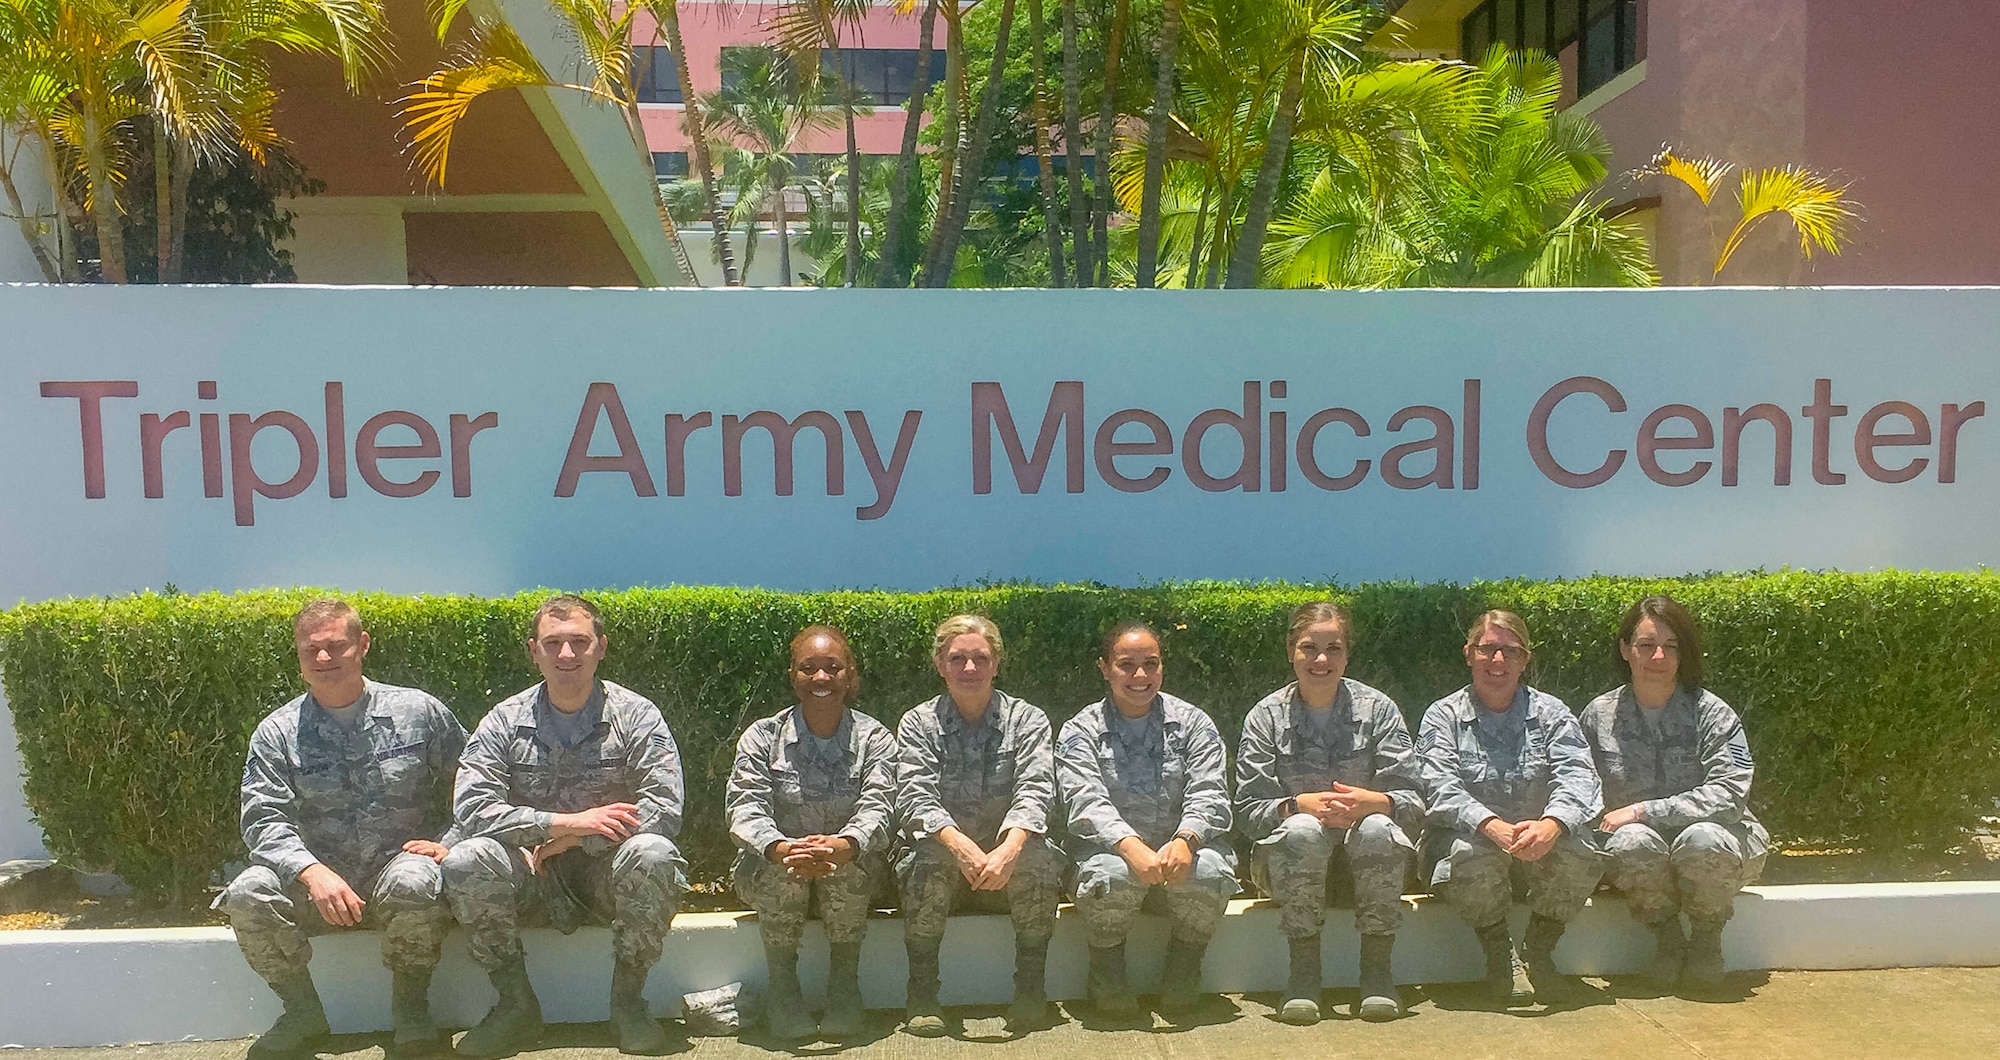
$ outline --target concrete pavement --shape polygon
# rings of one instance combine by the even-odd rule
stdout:
[[[1478,1011],[1470,984],[1406,989],[1411,1015],[1383,1026],[1336,1018],[1309,1029],[1291,1028],[1272,1019],[1273,994],[1227,995],[1190,1023],[1170,1025],[1156,1018],[1154,1031],[1103,1031],[1072,1018],[1047,1031],[1009,1040],[996,1007],[957,1009],[963,1029],[949,1039],[921,1040],[897,1033],[894,1012],[872,1012],[870,1039],[843,1047],[825,1043],[796,1050],[776,1049],[758,1039],[699,1038],[681,1047],[685,1060],[771,1060],[779,1056],[843,1056],[844,1060],[1058,1060],[1111,1051],[1132,1060],[1290,1060],[1301,1055],[1391,1057],[1401,1060],[1550,1057],[1571,1060],[1598,1056],[1765,1060],[1883,1060],[2000,1056],[2000,968],[1923,968],[1869,971],[1736,973],[1729,982],[1741,999],[1723,1003],[1628,995],[1601,979],[1587,979],[1589,998],[1571,1010]],[[8,1050],[7,1060],[243,1060],[246,1040],[106,1048]],[[541,1050],[522,1055],[528,1060],[616,1060],[606,1024],[569,1024],[553,1027]],[[321,1055],[338,1060],[380,1060],[384,1035],[349,1035],[335,1039]],[[1342,1015],[1353,999],[1353,990],[1328,990],[1328,1001]]]

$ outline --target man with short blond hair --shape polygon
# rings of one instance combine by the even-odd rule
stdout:
[[[247,961],[284,1002],[284,1014],[250,1049],[257,1058],[298,1055],[329,1029],[309,968],[311,935],[365,926],[381,930],[383,962],[393,973],[392,1017],[397,1051],[404,1057],[438,1049],[439,1039],[429,1014],[428,985],[450,922],[439,865],[451,844],[447,795],[467,735],[443,703],[423,691],[368,681],[361,669],[371,641],[355,608],[343,601],[324,597],[306,604],[294,619],[294,646],[308,691],[265,717],[252,736],[241,790],[241,826],[252,864],[232,881],[214,905],[227,913]]]

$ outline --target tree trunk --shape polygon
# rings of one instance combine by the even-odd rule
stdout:
[[[1045,236],[1048,244],[1050,263],[1050,286],[1058,288],[1068,286],[1065,273],[1063,243],[1049,131],[1050,118],[1046,104],[1044,56],[1046,43],[1042,0],[1029,0],[1031,32],[1032,85],[1031,92],[1035,144],[1045,216]]]
[[[1226,256],[1230,226],[1233,220],[1233,186],[1231,182],[1223,180],[1219,189],[1219,200],[1202,288],[1215,289],[1221,280],[1221,266]]]
[[[85,106],[83,110],[84,148],[90,205],[98,240],[101,279],[119,284],[129,283],[115,190],[110,178],[110,168],[104,138],[107,134],[93,106]]]
[[[72,199],[65,173],[59,171],[57,164],[58,151],[53,134],[47,127],[38,125],[32,129],[39,147],[38,154],[43,164],[43,178],[50,189],[57,216],[55,224],[56,247],[55,256],[62,282],[74,282],[80,278],[80,257],[78,235],[85,223],[84,212],[79,204]]]
[[[1157,49],[1156,83],[1148,130],[1140,213],[1137,236],[1136,286],[1142,289],[1155,287],[1160,223],[1160,204],[1165,171],[1167,137],[1173,97],[1183,0],[1164,0],[1163,23]]]
[[[703,186],[709,210],[716,253],[726,286],[740,286],[742,281],[736,268],[728,237],[729,225],[721,200],[721,189],[714,173],[703,115],[693,86],[678,17],[678,0],[668,0],[659,7],[668,48],[674,58],[683,102],[683,130],[689,141],[689,152],[695,171]],[[657,185],[657,177],[643,132],[643,125],[637,125],[635,132],[640,149],[646,156],[646,171]],[[687,256],[676,231],[674,238],[678,256],[685,260]],[[665,223],[672,228],[670,216]]]
[[[963,10],[957,6],[956,0],[949,0],[941,9],[947,17],[947,75],[945,125],[940,134],[940,163],[939,186],[923,263],[924,273],[919,285],[932,287],[931,278],[940,268],[938,257],[947,224],[957,173],[957,161],[964,138],[964,98],[966,91],[962,31]]]
[[[1184,280],[1184,289],[1197,289],[1207,227],[1207,220],[1218,176],[1212,171],[1204,181],[1202,195],[1190,248],[1190,257]]]
[[[787,187],[781,184],[777,189],[775,208],[777,231],[779,238],[779,263],[781,274],[781,286],[791,287],[794,283],[790,249],[789,215],[785,198]]]
[[[1082,189],[1082,157],[1080,99],[1080,80],[1076,9],[1076,0],[1061,0],[1063,47],[1063,120],[1067,169],[1067,188],[1070,202],[1071,250],[1075,287],[1090,286],[1091,262],[1089,239],[1089,207]]]
[[[890,203],[877,277],[877,287],[899,288],[907,285],[902,244],[906,237],[908,203],[911,178],[917,159],[917,146],[929,85],[929,72],[933,50],[932,37],[940,0],[927,0],[921,19],[916,73],[913,82],[897,164],[891,180]]]
[[[165,282],[174,283],[183,282],[185,274],[186,223],[189,206],[188,192],[194,168],[194,156],[191,146],[182,139],[175,139],[171,141],[173,169],[169,209],[171,220],[169,231],[168,263]]]
[[[844,117],[846,140],[846,232],[843,287],[853,287],[858,284],[860,267],[860,174],[853,92],[842,62],[842,52],[836,38],[829,50],[833,58]]]
[[[974,196],[983,173],[985,151],[1003,88],[1009,38],[1016,0],[1003,0],[996,31],[995,52],[989,65],[988,77],[971,137],[959,166],[959,175],[953,198],[950,220],[940,246],[941,278],[944,282],[930,283],[934,287],[949,287],[951,268],[968,222]]]
[[[1231,258],[1226,286],[1235,289],[1257,287],[1261,264],[1262,247],[1289,149],[1294,124],[1300,102],[1305,54],[1302,44],[1299,52],[1289,60],[1284,84],[1277,102],[1253,194]]]
[[[1095,182],[1096,190],[1093,223],[1094,263],[1099,271],[1098,285],[1109,285],[1107,226],[1112,199],[1109,166],[1115,149],[1117,113],[1116,99],[1125,33],[1129,23],[1129,0],[1117,0],[1106,50],[1103,91],[1100,102]]]
[[[11,167],[0,161],[0,186],[4,191],[9,206],[16,219],[22,235],[27,242],[44,277],[50,283],[61,283],[61,272],[55,259],[40,241],[40,235],[35,219],[29,215],[12,177]]]
[[[689,285],[696,287],[703,287],[676,225],[668,209],[663,191],[654,176],[650,150],[644,139],[642,122],[636,101],[627,101],[623,107],[629,133],[648,175],[653,193],[652,197],[664,232],[677,261]],[[717,229],[718,237],[727,230],[726,225]]]
[[[172,239],[172,149],[164,120],[155,115],[153,119],[153,137],[152,148],[154,164],[156,283],[164,284],[176,282],[177,278],[171,275]]]

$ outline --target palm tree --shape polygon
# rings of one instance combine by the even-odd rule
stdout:
[[[1185,0],[1163,0],[1163,22],[1156,48],[1156,81],[1151,113],[1149,118],[1137,237],[1138,242],[1134,284],[1142,289],[1156,286],[1161,191],[1165,174],[1166,150],[1178,56],[1178,45]]]
[[[1052,152],[1049,134],[1050,117],[1046,101],[1045,59],[1046,43],[1042,0],[1029,0],[1031,32],[1031,118],[1044,210],[1044,227],[1050,262],[1050,286],[1066,287],[1062,233],[1056,191]]]
[[[52,228],[58,240],[55,254],[44,242],[41,220],[30,212],[19,190],[17,173],[30,139],[42,145],[54,141],[50,125],[56,101],[39,72],[48,64],[41,52],[46,36],[30,24],[36,15],[53,15],[53,5],[39,5],[36,11],[16,0],[0,0],[0,190],[4,190],[9,208],[45,279],[53,283],[67,280],[63,242],[67,219],[58,215]],[[60,187],[52,159],[43,149],[44,170],[53,191]]]
[[[791,236],[786,194],[797,185],[794,153],[810,131],[837,127],[840,118],[809,96],[802,96],[789,67],[774,50],[761,49],[727,49],[722,56],[723,88],[703,97],[702,106],[713,118],[712,131],[735,142],[728,151],[738,194],[734,219],[751,226],[751,239],[746,244],[745,270],[754,246],[754,223],[768,204],[774,213],[779,243],[780,269],[785,287],[796,281],[791,262]]]
[[[849,82],[842,58],[842,36],[858,36],[871,4],[868,0],[786,0],[772,24],[778,45],[788,53],[807,79],[816,84],[829,64],[833,69],[846,132],[846,236],[844,285],[854,286],[860,275],[861,247],[860,158],[855,120],[857,108],[861,103]]]
[[[446,180],[451,142],[459,124],[474,102],[491,92],[536,88],[568,90],[616,108],[624,119],[637,161],[646,173],[662,228],[689,283],[700,284],[658,181],[653,179],[653,164],[639,110],[632,47],[636,14],[642,7],[615,4],[610,0],[551,0],[552,8],[579,50],[580,81],[563,81],[549,74],[518,34],[503,21],[476,20],[467,40],[444,66],[417,83],[403,100],[402,115],[410,138],[409,149],[427,180],[441,188]],[[432,7],[441,39],[467,0],[440,0]],[[726,219],[715,235],[718,240],[726,238]]]
[[[1061,0],[1063,72],[1063,124],[1071,221],[1071,252],[1075,287],[1088,286],[1092,265],[1089,236],[1089,205],[1082,192],[1081,86],[1076,0]]]
[[[922,117],[930,87],[930,70],[933,53],[933,34],[941,0],[926,0],[920,23],[916,69],[908,101],[902,140],[891,183],[889,204],[882,246],[882,263],[876,279],[878,287],[897,288],[907,286],[908,277],[903,244],[907,235],[912,177],[917,168],[917,150],[922,124]],[[906,14],[913,8],[915,0],[897,0],[897,13]]]
[[[1101,277],[1097,282],[1110,284],[1107,260],[1108,242],[1107,228],[1112,192],[1109,168],[1116,151],[1117,120],[1119,116],[1117,101],[1121,81],[1120,72],[1129,20],[1129,0],[1116,0],[1105,50],[1103,82],[1099,103],[1096,152],[1098,170],[1092,219],[1093,259]]]
[[[1003,0],[997,26],[994,53],[990,61],[987,81],[970,139],[963,145],[956,183],[945,211],[939,214],[944,236],[937,240],[934,259],[925,277],[925,286],[942,288],[950,285],[958,248],[969,220],[974,193],[983,174],[986,148],[1002,92],[1009,38],[1017,0]]]
[[[668,51],[674,58],[683,109],[683,129],[689,144],[690,160],[705,192],[707,209],[713,230],[716,255],[727,287],[743,284],[742,272],[736,267],[729,241],[719,186],[710,152],[703,105],[696,98],[686,57],[687,52],[681,30],[677,0],[642,0],[666,38]]]
[[[1710,279],[1717,279],[1752,231],[1770,216],[1783,215],[1791,220],[1799,237],[1801,254],[1809,261],[1817,250],[1838,255],[1857,218],[1845,189],[1809,169],[1797,165],[1742,172],[1737,189],[1738,219],[1719,246]],[[1712,243],[1716,238],[1713,205],[1715,193],[1734,165],[1717,159],[1685,156],[1666,146],[1635,176],[1664,176],[1674,179],[1695,193],[1707,211]]]

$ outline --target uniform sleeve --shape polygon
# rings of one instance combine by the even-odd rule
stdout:
[[[684,806],[684,776],[676,741],[656,706],[649,710],[641,709],[643,734],[636,733],[627,747],[628,765],[635,778],[641,831],[675,839],[682,825]]]
[[[1204,714],[1199,714],[1187,745],[1186,786],[1183,797],[1183,815],[1178,830],[1193,832],[1205,844],[1229,831],[1232,821],[1227,779],[1227,760],[1226,747],[1213,721]]]
[[[1730,824],[1743,818],[1754,771],[1746,736],[1738,716],[1729,706],[1717,702],[1703,710],[1698,721],[1698,752],[1705,768],[1705,782],[1687,791],[1665,798],[1639,803],[1641,820],[1677,829],[1703,821]]]
[[[454,802],[455,827],[462,838],[491,837],[511,846],[533,847],[549,840],[554,813],[510,803],[511,790],[510,733],[494,713],[489,713],[476,729],[463,751],[456,779]]]
[[[1021,733],[1016,752],[1016,777],[1012,800],[1008,812],[1002,820],[1001,831],[1016,828],[1038,835],[1047,835],[1055,793],[1054,758],[1052,727],[1044,711],[1025,707],[1020,708]]]
[[[1056,755],[1058,779],[1068,814],[1070,834],[1079,841],[1114,849],[1122,840],[1139,834],[1123,818],[1111,800],[1089,734],[1073,724],[1065,727]]]
[[[1236,765],[1237,786],[1235,806],[1243,835],[1253,841],[1260,840],[1273,832],[1281,822],[1281,804],[1294,794],[1285,790],[1277,774],[1276,761],[1278,744],[1275,718],[1272,712],[1254,708],[1245,719]]]
[[[725,810],[730,834],[740,847],[764,856],[772,844],[788,837],[777,826],[773,811],[770,760],[774,727],[761,722],[754,724],[739,738],[736,755],[726,791]]]
[[[303,870],[319,860],[305,845],[294,818],[298,804],[289,757],[285,752],[282,736],[270,725],[260,724],[252,736],[241,788],[241,833],[253,863],[272,869],[284,884],[290,884]]]
[[[1548,749],[1553,786],[1550,798],[1543,815],[1558,820],[1571,833],[1580,831],[1604,811],[1601,781],[1579,724],[1566,707],[1554,705],[1544,715],[1551,720],[1548,729]]]
[[[836,834],[850,839],[855,843],[857,855],[881,852],[888,846],[895,807],[897,750],[895,738],[885,726],[875,725],[861,747],[861,780],[859,797],[849,823]]]
[[[433,813],[443,821],[437,829],[422,837],[433,839],[448,848],[456,844],[461,835],[451,812],[453,797],[452,789],[467,740],[467,734],[462,724],[441,701],[431,697],[429,704],[432,716],[432,732],[427,748],[428,765],[440,788],[433,797]]]
[[[912,839],[935,835],[957,824],[943,804],[941,793],[940,733],[935,722],[936,713],[928,703],[905,712],[898,725],[897,773],[899,809],[906,830]]]
[[[1397,706],[1385,697],[1380,701],[1370,720],[1373,752],[1373,787],[1391,800],[1391,819],[1409,835],[1414,836],[1421,827],[1425,815],[1426,803],[1414,743]]]
[[[1423,786],[1429,793],[1427,820],[1433,827],[1470,834],[1495,814],[1471,794],[1460,777],[1455,715],[1449,701],[1440,701],[1429,708],[1421,725],[1417,746],[1417,763]]]

